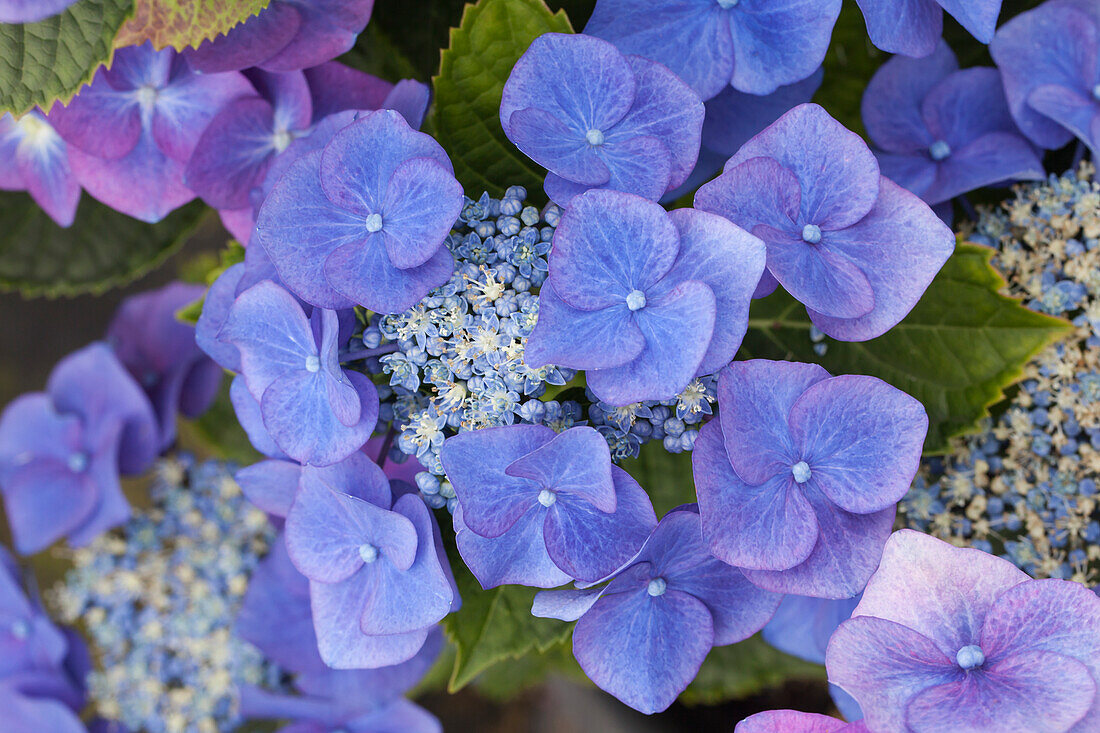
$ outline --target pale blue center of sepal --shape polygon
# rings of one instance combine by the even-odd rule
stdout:
[[[636,311],[646,306],[646,298],[645,293],[640,290],[634,289],[626,296],[626,304],[631,311]]]
[[[802,236],[804,241],[810,244],[816,244],[820,242],[822,235],[820,227],[814,224],[807,224],[803,227]]]
[[[929,148],[929,154],[934,161],[942,161],[951,155],[951,149],[949,144],[943,140],[936,140]]]
[[[9,628],[10,633],[15,639],[24,640],[28,638],[30,634],[30,626],[24,619],[19,619],[13,622],[12,622]]]
[[[305,361],[305,367],[308,372],[315,373],[320,370],[320,360],[318,356],[314,355],[309,355]]]
[[[79,452],[73,452],[68,456],[67,464],[70,470],[75,473],[81,473],[86,470],[88,463],[88,459],[85,453]]]
[[[605,140],[604,133],[598,129],[589,129],[585,135],[586,141],[593,146],[599,146],[603,144]]]
[[[808,464],[804,461],[800,461],[793,465],[791,469],[794,480],[800,484],[806,483],[811,477],[811,470]]]
[[[552,491],[548,489],[542,489],[538,496],[538,500],[541,505],[548,508],[556,502],[556,494]]]
[[[368,232],[373,233],[380,231],[383,227],[383,221],[381,215],[376,213],[373,213],[366,217],[365,223],[365,227]]]
[[[963,669],[968,670],[979,667],[985,663],[985,656],[980,646],[974,645],[968,645],[963,647],[957,652],[956,659],[959,666]]]
[[[647,591],[648,594],[653,597],[658,597],[664,594],[667,588],[667,583],[663,578],[659,577],[650,580],[648,584]]]
[[[376,547],[369,543],[365,543],[359,546],[358,550],[361,560],[366,564],[374,563],[378,558],[379,553]]]
[[[723,9],[729,9],[735,7],[739,2],[739,0],[717,0],[719,6]]]

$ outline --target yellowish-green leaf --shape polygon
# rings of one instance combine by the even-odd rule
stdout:
[[[116,47],[140,45],[150,40],[157,49],[171,47],[180,50],[198,45],[227,32],[235,26],[254,16],[269,5],[272,0],[134,0],[135,10],[134,17],[124,25],[116,40]]]

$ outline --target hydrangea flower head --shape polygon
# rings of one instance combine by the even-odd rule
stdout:
[[[273,0],[266,8],[225,33],[186,52],[187,58],[196,70],[206,73],[233,71],[255,66],[267,71],[278,72],[294,71],[316,66],[331,60],[351,49],[358,35],[368,23],[375,0]]]
[[[662,0],[644,3],[627,0],[598,0],[584,33],[612,41],[623,53],[640,55],[664,64],[688,83],[704,100],[715,96],[728,85],[748,94],[764,95],[810,76],[822,63],[841,7],[841,0],[824,0],[810,3],[788,0]]]
[[[236,99],[224,107],[204,130],[187,165],[184,178],[187,185],[213,207],[221,209],[237,209],[250,206],[250,190],[261,184],[275,156],[287,149],[296,137],[306,133],[311,126],[312,106],[309,84],[302,72],[270,73],[257,70],[248,73],[258,93]]]
[[[1100,7],[1089,0],[1054,0],[1016,17],[1001,27],[990,46],[990,52],[1001,71],[1010,109],[1021,130],[1036,144],[1045,148],[1059,148],[1075,136],[1088,145],[1095,155],[1100,149],[1100,68],[1097,61],[1097,49],[1100,45]]]
[[[429,509],[415,493],[394,498],[384,473],[362,453],[355,453],[339,465],[322,470],[304,470],[299,490],[286,521],[286,539],[289,555],[296,568],[310,580],[311,605],[320,654],[327,665],[337,669],[374,668],[400,663],[413,657],[423,646],[432,626],[461,604],[439,539],[439,531]]]
[[[961,730],[1023,730],[1052,733],[1093,731],[1100,723],[1097,683],[1100,667],[1100,598],[1080,584],[1055,579],[1033,580],[1009,562],[970,548],[959,549],[917,531],[899,530],[887,542],[880,564],[852,618],[839,626],[827,649],[828,678],[854,696],[863,709],[868,729],[888,733],[915,730],[946,733]]]
[[[863,122],[873,143],[881,149],[877,156],[883,176],[915,193],[930,204],[938,204],[975,189],[1010,180],[1041,179],[1046,175],[1038,152],[1019,131],[1008,108],[999,71],[985,67],[959,70],[954,54],[943,41],[931,55],[918,59],[896,56],[883,65],[871,79],[862,101]]]
[[[57,14],[74,4],[78,0],[0,0],[0,23],[20,24],[36,22]]]
[[[139,473],[149,466],[159,450],[160,440],[156,418],[146,396],[105,344],[94,344],[61,360],[51,374],[46,393],[25,394],[8,405],[0,418],[0,486],[18,552],[34,554],[64,536],[74,545],[86,544],[103,531],[128,519],[131,510],[119,484],[119,473]]]
[[[243,292],[231,307],[219,338],[236,346],[240,353],[243,380],[252,398],[258,403],[263,424],[274,441],[287,456],[305,464],[326,465],[338,462],[361,447],[369,438],[377,421],[378,397],[373,384],[362,373],[342,369],[339,360],[340,324],[337,312],[316,308],[308,319],[300,305],[290,293],[272,282],[265,280]]]
[[[668,399],[682,393],[694,376],[712,373],[731,361],[747,329],[748,303],[764,266],[762,242],[717,216],[685,208],[668,213],[662,207],[639,197],[615,191],[591,191],[577,198],[561,218],[549,260],[550,275],[540,292],[538,320],[526,346],[526,363],[535,368],[549,363],[587,371],[587,386],[602,400],[616,406],[644,400]]]
[[[941,38],[943,27],[943,11],[948,12],[981,43],[988,45],[993,38],[1003,0],[856,0],[865,17],[869,37],[874,45],[887,52],[914,57],[923,57],[933,53]]]
[[[779,283],[805,306],[818,329],[839,340],[860,341],[877,337],[897,324],[910,311],[954,249],[955,239],[950,229],[917,197],[880,175],[879,164],[864,142],[813,103],[796,107],[743,146],[727,163],[723,175],[699,189],[695,198],[695,208],[721,214],[764,241],[767,248],[767,271],[755,295],[768,295]]]
[[[430,136],[412,130],[397,111],[382,110],[368,114],[336,133],[323,149],[299,157],[276,183],[260,209],[252,242],[266,250],[286,286],[310,304],[328,308],[346,308],[356,303],[376,312],[393,313],[410,307],[452,275],[453,259],[443,242],[462,208],[462,189],[443,150]]]
[[[16,119],[9,113],[0,116],[0,159],[6,161],[0,172],[0,190],[26,190],[36,202],[59,226],[68,227],[73,222],[80,197],[80,186],[69,162],[67,145],[40,112],[33,110]]]
[[[521,151],[549,170],[545,183],[546,194],[563,207],[576,195],[591,188],[606,188],[634,193],[654,201],[683,182],[694,168],[699,150],[700,133],[705,110],[699,96],[665,67],[637,56],[625,56],[610,43],[590,36],[549,33],[536,39],[514,67],[504,88],[499,117],[505,133]]]
[[[703,530],[711,551],[723,561],[743,569],[749,580],[772,591],[827,598],[847,598],[859,592],[875,569],[895,516],[894,505],[906,492],[918,468],[927,426],[927,416],[920,402],[875,377],[849,375],[833,377],[817,365],[757,360],[732,363],[719,378],[719,418],[702,427],[692,457]]]
[[[183,58],[170,49],[154,51],[150,42],[142,46],[119,49],[110,68],[100,68],[90,85],[82,89],[67,105],[54,104],[49,113],[49,120],[69,145],[70,162],[81,184],[93,196],[114,209],[144,221],[154,222],[195,196],[183,183],[183,171],[205,127],[223,106],[236,97],[252,92],[247,80],[238,73],[204,75],[193,73]]]
[[[646,492],[623,470],[612,465],[606,440],[595,429],[581,425],[558,434],[543,425],[517,425],[464,432],[446,439],[440,456],[460,504],[454,518],[460,554],[485,589],[509,582],[549,589],[575,579],[592,582],[608,576],[634,555],[658,522]]]
[[[869,733],[863,721],[852,723],[828,716],[791,710],[774,710],[756,714],[741,721],[734,729],[734,733]]]
[[[634,558],[605,586],[583,590],[543,591],[536,596],[532,614],[577,622],[573,637],[574,655],[587,676],[598,686],[637,710],[648,713],[664,711],[695,677],[710,648],[739,642],[759,630],[773,614],[781,597],[751,585],[740,571],[710,556],[694,504],[669,511]]]
[[[108,329],[107,339],[121,363],[146,392],[159,420],[162,449],[168,447],[175,438],[177,412],[191,419],[202,415],[214,400],[221,382],[221,368],[205,355],[195,343],[195,329],[176,318],[176,312],[203,295],[203,286],[174,282],[160,289],[127,298],[119,307]]]

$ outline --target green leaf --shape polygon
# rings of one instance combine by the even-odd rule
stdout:
[[[714,648],[706,658],[696,678],[680,696],[681,701],[688,704],[713,704],[754,694],[766,688],[777,686],[791,679],[825,680],[825,667],[801,660],[777,650],[769,645],[760,636],[754,636],[742,642],[732,645]]]
[[[627,471],[648,493],[658,517],[662,517],[670,510],[683,504],[696,502],[696,498],[690,452],[672,453],[665,450],[661,441],[650,441],[642,446],[639,456],[622,462],[619,466]]]
[[[499,197],[509,185],[524,185],[532,196],[540,196],[545,171],[513,146],[504,133],[499,122],[499,109],[503,87],[515,63],[536,37],[548,32],[571,33],[573,28],[564,12],[552,13],[542,0],[481,0],[477,5],[467,5],[460,27],[451,31],[450,47],[443,52],[440,74],[434,79],[435,105],[428,127],[450,155],[457,177],[472,197],[485,191]]]
[[[525,690],[542,683],[550,676],[566,677],[576,682],[591,684],[574,657],[571,644],[567,640],[549,648],[544,652],[532,651],[517,659],[505,659],[485,670],[473,683],[480,694],[497,701],[506,701],[513,698]]]
[[[205,40],[212,39],[257,14],[269,5],[272,0],[134,0],[135,11],[132,19],[123,26],[116,40],[116,47],[139,45],[151,40],[156,49],[170,47],[180,50],[199,45]]]
[[[856,343],[825,340],[825,355],[816,356],[810,336],[811,324],[804,307],[782,291],[752,304],[749,330],[737,358],[766,358],[818,362],[834,374],[868,374],[877,376],[922,401],[931,422],[925,447],[926,453],[944,453],[949,438],[974,431],[979,420],[989,414],[988,407],[1004,398],[1003,390],[1021,377],[1024,365],[1046,346],[1067,333],[1071,327],[1065,321],[1028,310],[1017,300],[999,293],[1006,283],[989,263],[993,249],[961,243],[911,313],[898,325],[878,339]]]
[[[0,290],[17,289],[26,295],[66,296],[89,292],[96,293],[127,283],[152,269],[177,249],[197,227],[208,209],[196,201],[174,212],[157,224],[147,224],[114,211],[86,195],[82,197],[74,224],[68,228],[58,227],[25,193],[0,193]]]
[[[180,279],[189,282],[211,286],[220,275],[230,267],[244,261],[245,249],[237,240],[230,240],[226,248],[216,255],[208,252],[202,254],[190,263],[181,274]],[[202,311],[206,293],[204,292],[199,298],[183,307],[176,312],[177,319],[192,326],[196,325]]]
[[[224,379],[217,397],[212,405],[204,414],[194,421],[180,420],[178,424],[181,446],[203,456],[207,455],[233,461],[242,466],[250,465],[265,458],[252,445],[243,429],[240,425],[229,397],[230,379]]]
[[[356,45],[356,52],[363,58],[369,58],[374,62],[363,70],[391,80],[404,77],[416,78],[425,82],[438,72],[440,67],[440,51],[447,43],[449,29],[458,24],[462,16],[465,0],[434,0],[428,3],[396,2],[376,2],[367,30]],[[381,73],[387,64],[392,63],[385,57],[396,52],[409,69],[396,75]]]
[[[133,0],[81,0],[57,15],[32,24],[0,24],[0,113],[9,111],[19,115],[36,106],[46,109],[57,99],[67,103],[81,86],[90,81],[99,65],[110,63],[114,40],[120,28],[133,11]]]
[[[485,591],[458,558],[451,562],[463,604],[460,610],[447,616],[443,621],[444,628],[456,648],[455,662],[448,686],[449,692],[455,692],[470,683],[474,678],[500,662],[518,659],[532,652],[545,652],[565,641],[572,632],[572,624],[550,619],[537,618],[531,615],[532,602],[538,589],[512,585],[502,586]]]

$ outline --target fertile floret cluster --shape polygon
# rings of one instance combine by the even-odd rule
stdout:
[[[500,200],[484,194],[476,201],[467,198],[460,219],[445,242],[456,262],[455,275],[414,307],[402,313],[382,316],[367,324],[361,338],[367,350],[393,349],[378,359],[392,392],[382,391],[382,419],[392,421],[399,451],[415,458],[427,469],[418,476],[418,485],[431,507],[455,506],[454,492],[444,476],[438,453],[444,438],[462,431],[521,423],[545,425],[559,432],[584,424],[594,426],[608,441],[614,461],[637,456],[643,443],[659,439],[671,453],[692,449],[701,421],[711,414],[716,397],[714,376],[696,378],[676,398],[617,406],[603,403],[589,390],[569,389],[557,399],[577,370],[550,365],[533,368],[524,362],[525,346],[539,315],[538,290],[547,279],[550,245],[562,211],[552,203],[542,211],[524,202],[528,194],[522,186],[511,186]]]
[[[282,673],[233,632],[232,624],[254,569],[276,534],[264,513],[247,502],[225,464],[196,464],[186,457],[161,461],[151,493],[153,508],[135,515],[125,526],[72,553],[75,567],[49,596],[59,618],[68,623],[81,622],[99,665],[87,678],[90,700],[100,717],[120,722],[131,730],[217,733],[238,724],[238,688],[242,683],[276,685]]]
[[[992,260],[1006,277],[1008,291],[1034,310],[1070,319],[1077,330],[1065,341],[1051,346],[1025,367],[1024,380],[1001,414],[987,423],[983,433],[957,442],[954,451],[916,483],[900,507],[908,525],[952,542],[998,553],[1033,576],[1063,578],[1095,585],[1100,578],[1100,503],[1097,499],[1097,481],[1100,477],[1100,326],[1100,184],[1092,180],[1092,170],[1083,166],[1079,172],[1017,189],[1015,198],[982,215],[970,239],[999,249]]]

